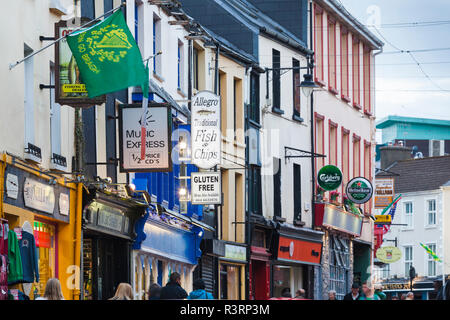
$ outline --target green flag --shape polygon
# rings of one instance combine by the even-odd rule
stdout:
[[[148,80],[140,51],[127,25],[120,9],[107,18],[89,28],[73,33],[67,36],[67,42],[76,60],[83,82],[85,83],[89,98],[116,91],[132,86],[141,86]]]
[[[434,252],[426,245],[422,243],[419,243],[426,251],[435,261],[442,262],[442,260],[437,256],[435,252]]]

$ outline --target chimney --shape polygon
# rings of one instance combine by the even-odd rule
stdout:
[[[412,158],[411,152],[412,148],[399,145],[393,145],[382,147],[380,149],[380,163],[381,169],[385,169],[391,165],[395,162],[403,160],[407,160]]]

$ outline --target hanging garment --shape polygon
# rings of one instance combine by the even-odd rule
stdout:
[[[8,253],[9,265],[8,280],[8,284],[16,283],[23,278],[23,272],[21,254],[19,244],[16,233],[9,229],[8,236]]]
[[[36,248],[34,235],[28,232],[22,230],[22,237],[19,241],[19,244],[22,262],[23,277],[19,282],[28,283],[39,282],[39,271],[38,258],[36,253],[37,249]]]
[[[4,223],[0,224],[0,254],[4,255],[8,255],[8,236],[9,226],[7,223]]]

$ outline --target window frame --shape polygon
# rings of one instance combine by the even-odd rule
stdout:
[[[413,257],[414,259],[413,250],[413,245],[409,244],[404,244],[406,245],[403,245],[404,250],[403,255],[403,264],[405,273],[405,277],[409,278],[409,267],[408,269],[406,268],[407,264],[411,266],[413,266]],[[411,253],[410,255],[411,255],[410,259],[407,260],[406,258],[407,258],[406,250],[407,248],[410,249]]]
[[[433,198],[426,198],[425,201],[425,208],[424,212],[426,213],[425,216],[425,227],[428,228],[433,228],[437,227],[437,198],[435,197],[431,197]],[[429,203],[430,201],[434,201],[434,224],[429,224],[429,216],[431,211],[429,209]]]
[[[349,38],[349,33],[347,28],[341,24],[340,41],[341,67],[340,65],[341,73],[341,99],[349,104],[351,101],[350,96],[350,85],[349,80],[350,76],[349,71],[350,70],[349,65],[349,44],[348,46]],[[346,81],[344,81],[344,74],[346,77]],[[345,88],[343,87],[345,82]],[[345,52],[343,51],[345,47]]]
[[[324,10],[320,6],[315,3],[314,6],[314,26],[313,30],[314,34],[314,50],[315,60],[316,64],[314,68],[314,72],[315,82],[322,86],[325,86],[324,79],[324,56],[323,52],[324,42],[324,33],[323,22]],[[318,50],[317,42],[320,41],[321,45],[320,50]],[[317,25],[320,18],[320,26]],[[318,73],[318,67],[321,70]],[[317,38],[320,36],[320,39]]]
[[[404,226],[403,230],[407,231],[408,230],[413,230],[414,228],[414,202],[411,200],[407,200],[403,202],[403,215],[404,223],[408,225]],[[407,205],[411,205],[411,212],[409,213],[406,212]],[[408,223],[408,217],[406,216],[410,216],[411,222],[411,224]]]
[[[429,277],[435,277],[437,273],[437,268],[438,266],[435,260],[431,257],[430,253],[429,255],[426,251],[424,252],[425,256],[425,261],[426,267],[425,265],[426,275]],[[437,244],[434,242],[430,243],[426,243],[426,244],[431,250],[437,254]],[[434,274],[432,275],[430,275],[430,262],[433,264],[434,268]]]
[[[303,122],[303,118],[301,118],[301,90],[299,86],[301,82],[301,80],[300,69],[293,69],[292,79],[293,87],[293,114],[292,118],[295,120]],[[292,58],[292,67],[295,68],[300,68],[300,61],[295,58]],[[297,107],[298,105],[298,109],[297,111]]]
[[[281,105],[281,88],[282,90],[281,81],[281,53],[279,50],[272,48],[272,111],[276,113],[283,113]]]
[[[327,44],[328,58],[328,89],[332,94],[336,95],[338,94],[337,85],[337,35],[337,24],[335,19],[327,13],[327,40],[328,46]],[[332,64],[333,60],[334,60],[333,68],[331,68]],[[331,40],[333,40],[333,45],[331,45]],[[334,68],[334,77],[332,72]]]
[[[352,97],[353,105],[356,109],[360,110],[362,109],[361,105],[360,88],[361,67],[360,60],[360,39],[356,36],[352,34]],[[357,50],[355,54],[355,46]],[[357,88],[355,88],[356,86],[357,84]]]

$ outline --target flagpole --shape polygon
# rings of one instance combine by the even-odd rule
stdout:
[[[55,44],[68,36],[68,34],[66,35],[61,37],[35,52],[27,56],[21,60],[16,62],[9,65],[9,70],[11,70],[18,65],[23,62],[27,59],[41,52],[51,46]],[[73,30],[72,32],[77,31],[86,26],[87,25],[91,24],[96,21],[102,18],[108,14],[113,12],[119,9],[127,3],[123,2],[121,5],[115,8],[110,10],[102,15],[88,22]]]

